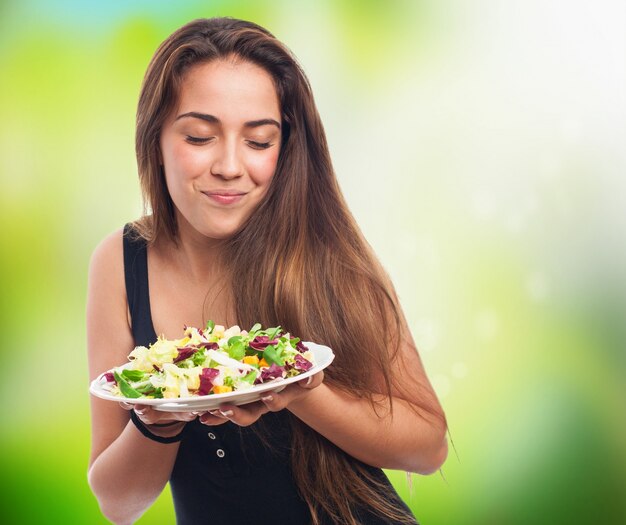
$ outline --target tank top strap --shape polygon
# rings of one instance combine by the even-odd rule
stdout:
[[[125,282],[128,305],[130,313],[132,333],[137,346],[148,346],[156,341],[157,337],[154,329],[151,315],[149,289],[147,257],[147,246],[146,241],[137,235],[131,223],[125,225],[123,236],[123,249]]]

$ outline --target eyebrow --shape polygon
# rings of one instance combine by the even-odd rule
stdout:
[[[189,112],[177,116],[175,120],[187,117],[196,118],[203,120],[210,123],[220,124],[221,122],[218,118],[213,115],[203,113],[195,112]],[[254,128],[266,125],[273,125],[280,129],[281,129],[280,123],[273,119],[269,118],[262,119],[244,122],[244,127],[249,128]]]

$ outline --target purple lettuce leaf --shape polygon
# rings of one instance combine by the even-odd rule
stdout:
[[[295,361],[294,366],[295,369],[300,371],[305,372],[312,368],[313,364],[305,358],[300,354],[296,354],[294,360]]]
[[[260,374],[255,381],[255,384],[263,383],[270,380],[278,378],[282,378],[284,376],[285,368],[276,364],[272,364],[269,368],[263,368]]]
[[[200,377],[200,387],[198,391],[198,395],[208,395],[213,387],[213,382],[215,378],[219,375],[219,370],[212,368],[203,368]]]
[[[274,345],[278,344],[278,340],[274,339],[270,340],[268,336],[256,336],[251,342],[250,340],[249,346],[253,349],[257,351],[264,351],[268,345]]]
[[[186,347],[183,347],[178,349],[178,353],[177,357],[173,360],[173,363],[177,363],[190,357],[198,350],[198,348],[194,346],[190,346]]]

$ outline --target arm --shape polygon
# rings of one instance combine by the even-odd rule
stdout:
[[[221,408],[230,412],[228,419],[240,425],[249,425],[268,410],[277,411],[286,408],[312,428],[349,454],[372,466],[429,474],[438,470],[447,457],[446,423],[443,411],[429,382],[408,330],[404,323],[404,340],[392,370],[396,383],[392,388],[393,414],[389,411],[389,400],[384,394],[374,394],[375,411],[369,401],[323,383],[323,371],[316,375],[309,385],[304,381],[287,387],[280,393],[272,393],[261,402],[239,407],[225,406]],[[373,387],[374,392],[384,392],[380,380]],[[429,406],[428,410],[421,405]]]
[[[386,396],[378,394],[374,397],[379,414],[384,413],[383,418],[376,414],[368,400],[358,398],[323,384],[318,388],[312,390],[310,395],[292,402],[288,407],[291,412],[336,445],[354,457],[373,466],[429,474],[438,470],[447,457],[447,442],[445,436],[445,426],[434,417],[416,413],[416,406],[404,399],[397,397],[393,398],[393,418],[389,412],[389,402]]]
[[[444,413],[430,384],[407,327],[403,324],[403,343],[392,368],[396,383],[392,386],[393,414],[390,410],[389,398],[382,394],[374,394],[375,411],[369,401],[326,384],[312,390],[309,395],[300,397],[289,404],[287,408],[299,418],[346,452],[366,463],[377,467],[403,470],[425,474],[433,473],[439,469],[447,457],[446,423]],[[384,391],[379,383],[373,391]],[[429,410],[424,409],[424,405],[429,406]]]
[[[104,515],[116,524],[132,523],[148,508],[161,492],[168,480],[178,449],[178,444],[161,444],[143,437],[129,420],[128,412],[118,404],[92,397],[91,403],[92,443],[88,477],[89,483]],[[87,307],[87,331],[90,381],[106,370],[126,361],[128,353],[134,348],[134,342],[129,324],[124,278],[122,249],[122,232],[118,231],[103,241],[94,252],[90,265]]]

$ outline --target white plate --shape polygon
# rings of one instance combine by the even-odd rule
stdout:
[[[254,386],[250,389],[219,394],[213,394],[205,396],[193,396],[182,398],[155,399],[137,398],[127,398],[111,394],[106,388],[107,382],[102,374],[91,383],[89,390],[91,394],[103,399],[118,402],[122,401],[131,404],[151,405],[157,410],[169,412],[202,411],[216,409],[222,404],[242,405],[259,400],[262,394],[266,392],[279,392],[289,384],[300,381],[309,377],[322,370],[331,364],[335,356],[329,347],[309,342],[304,343],[313,354],[316,365],[306,372],[286,379],[280,378]]]

